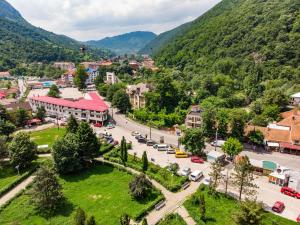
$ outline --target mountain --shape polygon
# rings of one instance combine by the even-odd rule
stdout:
[[[99,48],[105,48],[110,50],[118,54],[119,55],[136,53],[141,49],[148,43],[153,40],[156,36],[153,32],[139,31],[135,32],[133,32],[120,35],[112,37],[107,37],[101,40],[97,41],[93,40],[87,42],[86,41],[87,45],[93,46]]]
[[[181,35],[190,27],[192,23],[190,22],[188,23],[186,23],[169,31],[167,31],[158,35],[158,36],[143,47],[138,53],[140,54],[144,54],[153,55],[157,53],[163,46],[175,37]]]
[[[297,85],[300,81],[300,0],[274,0],[270,1],[266,0],[223,0],[209,11],[194,21],[183,34],[177,36],[163,46],[160,51],[156,53],[155,59],[158,64],[176,68],[198,77],[200,81],[205,76],[209,78],[217,74],[227,75],[236,81],[236,87],[243,89],[249,89],[245,95],[260,95],[265,88],[287,88],[286,84]]]
[[[17,65],[22,63],[41,62],[66,61],[72,61],[77,62],[83,60],[96,59],[100,57],[104,57],[110,54],[109,50],[93,49],[88,49],[86,53],[81,53],[80,50],[83,44],[73,39],[63,35],[58,35],[36,27],[27,22],[21,15],[20,13],[4,0],[0,0],[0,68],[1,71],[13,68]]]

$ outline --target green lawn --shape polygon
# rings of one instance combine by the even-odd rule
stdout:
[[[237,202],[234,198],[229,197],[224,194],[221,194],[217,197],[213,197],[208,194],[207,187],[201,191],[205,194],[206,210],[206,215],[207,219],[205,225],[233,225],[235,224],[231,216],[239,210],[239,206]],[[263,225],[271,225],[275,224],[282,225],[297,225],[297,223],[292,221],[276,215],[266,211],[263,221]],[[199,205],[194,205],[190,197],[184,204],[184,205],[191,215],[195,220],[199,224],[205,224],[200,220],[199,211]],[[195,195],[199,195],[200,191],[199,189]]]
[[[177,214],[171,214],[167,216],[161,221],[156,225],[187,225],[186,223],[180,215],[176,213]]]
[[[161,194],[157,191],[153,191],[150,198],[142,202],[138,202],[132,199],[129,192],[128,183],[133,179],[133,175],[118,170],[118,169],[105,165],[97,165],[89,170],[76,175],[61,177],[60,181],[63,187],[64,194],[68,201],[68,205],[62,208],[59,214],[51,218],[46,219],[38,215],[33,207],[29,202],[30,197],[26,193],[17,198],[0,213],[0,225],[9,225],[13,222],[18,222],[23,225],[42,225],[46,224],[57,225],[67,225],[72,224],[74,213],[76,208],[79,207],[83,208],[89,216],[94,215],[98,224],[105,224],[110,225],[119,224],[119,219],[122,213],[126,213],[132,217],[136,216],[141,212],[149,207],[156,201],[161,198]]]
[[[56,139],[60,138],[61,137],[65,134],[66,130],[64,127],[59,127],[59,129],[56,127],[52,127],[54,128],[51,128],[39,131],[31,132],[30,134],[32,142],[33,141],[38,145],[48,145],[50,149],[51,148]]]

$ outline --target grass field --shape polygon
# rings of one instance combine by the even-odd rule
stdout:
[[[0,225],[10,225],[14,222],[18,222],[23,225],[42,225],[46,224],[57,225],[67,225],[72,224],[74,213],[77,207],[80,207],[86,211],[89,216],[94,215],[98,224],[118,225],[120,216],[124,213],[126,213],[132,217],[134,217],[144,210],[151,206],[162,195],[157,191],[153,191],[150,198],[142,202],[138,202],[132,199],[129,192],[128,183],[133,179],[133,175],[120,171],[117,169],[110,166],[102,165],[97,165],[90,169],[77,175],[61,177],[60,182],[63,187],[64,194],[68,201],[68,204],[59,211],[61,212],[51,218],[44,218],[38,215],[34,208],[29,202],[30,196],[26,193],[17,198],[8,205],[0,214]]]
[[[218,197],[214,197],[208,194],[207,187],[201,191],[205,194],[206,210],[206,215],[207,219],[206,219],[205,223],[201,221],[199,211],[199,206],[192,203],[191,198],[184,203],[184,205],[189,212],[189,213],[195,220],[198,224],[215,225],[233,225],[235,224],[231,216],[239,210],[239,205],[237,200],[220,193]],[[266,212],[264,216],[263,223],[265,225],[274,225],[272,224],[281,225],[297,225],[297,223],[293,221],[284,218],[276,215],[269,212]],[[195,195],[199,194],[201,192],[199,189]]]
[[[51,148],[56,139],[60,138],[61,137],[65,134],[66,130],[64,127],[60,127],[59,129],[56,127],[52,127],[54,128],[44,129],[46,130],[31,132],[30,134],[32,142],[33,141],[38,145],[48,145],[50,149]]]
[[[22,174],[26,172],[27,171],[21,171],[19,176],[17,172],[13,167],[6,165],[5,164],[1,170],[0,168],[0,191],[7,186],[16,181],[22,176]]]
[[[161,221],[156,225],[187,225],[186,223],[180,215],[176,213],[177,214],[171,214],[167,216]]]

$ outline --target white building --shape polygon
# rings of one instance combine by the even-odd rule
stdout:
[[[46,96],[31,97],[29,98],[30,106],[35,113],[39,107],[44,107],[48,116],[52,116],[60,119],[64,118],[67,119],[71,114],[77,119],[83,121],[94,123],[98,122],[102,123],[106,121],[108,117],[108,107],[106,104],[96,92],[91,92],[87,94],[84,98],[74,101],[63,99],[58,98],[54,98]]]
[[[300,103],[300,92],[296,93],[290,96],[290,103],[293,105],[298,106]]]
[[[118,78],[115,74],[114,72],[107,72],[106,75],[106,83],[109,84],[114,84],[119,83],[119,79]]]
[[[53,67],[62,69],[63,70],[71,70],[75,68],[75,64],[71,62],[55,62],[53,65]]]

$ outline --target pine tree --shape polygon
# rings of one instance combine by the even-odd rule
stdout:
[[[125,165],[128,160],[128,151],[125,137],[123,136],[121,141],[120,150],[120,157],[122,161],[123,164]]]
[[[79,207],[78,209],[77,207],[76,213],[74,219],[74,224],[77,225],[85,225],[86,217],[86,213]]]
[[[44,107],[42,107],[44,106],[40,107],[37,109],[37,113],[36,114],[37,118],[41,120],[43,122],[46,116],[46,111]]]
[[[142,222],[142,225],[148,225],[147,219],[145,217]]]
[[[123,225],[130,225],[130,219],[128,215],[127,214],[123,214],[120,218],[120,224]]]
[[[66,129],[69,134],[69,132],[72,133],[76,133],[77,130],[79,125],[78,124],[78,123],[76,119],[72,114],[68,119],[68,121]]]
[[[91,216],[91,218],[90,216],[86,222],[86,225],[96,225],[97,224],[95,220],[94,216]]]
[[[203,194],[202,193],[199,197],[199,208],[201,221],[202,219],[203,221],[205,220],[206,206],[205,202],[205,198]]]
[[[148,160],[146,151],[144,151],[142,157],[143,166],[142,167],[143,172],[146,172],[148,169]]]

